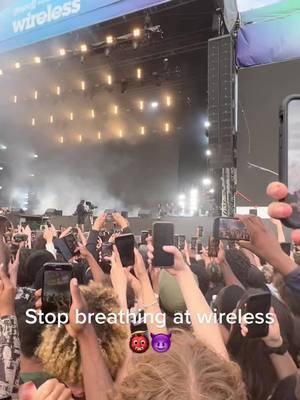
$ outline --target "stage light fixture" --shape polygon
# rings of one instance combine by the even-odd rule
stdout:
[[[106,35],[106,43],[109,45],[113,44],[114,40],[114,37],[112,35],[108,35],[107,37]]]
[[[122,138],[123,138],[123,132],[121,128],[119,131],[119,137]]]
[[[159,103],[155,101],[153,101],[152,103],[151,101],[151,106],[153,109],[157,109],[159,107]]]
[[[15,63],[15,68],[18,69],[22,68],[21,67],[21,64],[18,62]]]
[[[112,76],[111,75],[107,75],[107,83],[110,87],[112,84]]]
[[[7,150],[7,146],[5,145],[0,145],[0,150]]]
[[[91,118],[94,119],[95,119],[95,111],[93,108],[91,111]]]
[[[79,133],[78,138],[79,143],[82,143],[82,135],[80,134]]]
[[[137,79],[140,80],[142,79],[142,69],[141,68],[137,68],[136,73]]]
[[[37,100],[38,98],[38,92],[36,89],[34,92],[34,99]]]
[[[85,91],[86,87],[86,85],[85,81],[81,81],[81,90],[84,91]]]
[[[33,174],[29,174],[29,177],[35,177],[35,175]]]
[[[82,53],[86,53],[88,49],[86,44],[82,44],[80,47],[80,49]]]
[[[56,89],[56,93],[59,97],[61,93],[61,90],[60,86],[57,86]]]
[[[166,96],[166,103],[167,107],[170,107],[172,104],[172,100],[171,96],[167,95],[169,96]]]
[[[205,153],[206,157],[210,157],[212,155],[212,151],[209,149],[207,149]]]
[[[18,98],[17,94],[16,96],[15,94],[13,100],[14,104],[17,104]]]
[[[72,112],[71,111],[69,117],[70,121],[73,121],[74,119],[74,113]]]
[[[145,128],[146,127],[142,126],[140,128],[140,133],[141,135],[145,135]]]
[[[66,50],[64,48],[60,48],[62,49],[59,49],[59,55],[61,56],[65,56],[66,54]]]
[[[113,110],[113,112],[116,116],[118,113],[118,105],[114,105]]]
[[[34,153],[36,154],[33,154],[33,158],[38,159],[39,158],[38,154]]]
[[[101,131],[98,131],[98,140],[101,140]]]
[[[64,137],[62,136],[60,136],[59,141],[60,144],[63,144],[64,142]]]
[[[4,189],[2,188],[4,187],[0,186],[0,190]]]
[[[0,76],[4,75],[3,74],[3,70],[1,68],[0,70]]]
[[[1,165],[0,167],[0,171],[2,171],[4,169]]]
[[[54,120],[54,116],[52,115],[50,115],[49,120],[50,124],[53,124]]]
[[[34,61],[36,64],[40,64],[41,62],[41,58],[37,56],[35,58],[34,56]]]
[[[31,125],[34,126],[36,125],[36,119],[33,117],[31,121]]]
[[[167,133],[170,132],[170,126],[169,122],[166,122],[164,126],[165,133],[166,131]]]
[[[136,27],[136,28],[133,29],[133,35],[135,38],[139,38],[141,35],[141,29]]]
[[[202,181],[203,185],[205,186],[209,186],[213,183],[212,182],[210,178],[204,178]]]
[[[207,130],[211,125],[209,121],[208,120],[204,122],[204,125]]]
[[[145,101],[141,100],[139,102],[139,107],[140,111],[143,111],[144,109],[144,102]]]
[[[215,189],[213,188],[212,187],[209,191],[210,194],[214,194],[215,193]]]

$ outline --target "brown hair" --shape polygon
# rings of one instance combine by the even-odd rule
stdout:
[[[138,399],[149,400],[173,400],[174,398],[182,400],[246,400],[246,394],[239,367],[235,363],[225,360],[200,342],[191,334],[187,332],[176,330],[171,339],[172,343],[169,351],[163,354],[154,352],[150,350],[145,355],[138,355],[136,360],[134,360],[134,366],[130,373],[119,388],[117,396],[113,399],[124,400],[134,400]]]
[[[61,381],[69,385],[82,385],[81,361],[79,347],[77,340],[71,337],[63,326],[61,327],[54,325],[46,327],[42,334],[42,341],[36,352],[36,356],[40,358],[44,366],[44,370]],[[93,323],[97,336],[100,340],[103,354],[112,377],[115,378],[119,366],[124,359],[125,355],[124,339],[128,338],[125,327],[119,324],[109,324],[106,322],[100,325]],[[106,315],[110,313],[118,313],[120,309],[113,290],[91,281],[88,286],[80,286],[80,289],[87,303],[89,313],[102,313]]]

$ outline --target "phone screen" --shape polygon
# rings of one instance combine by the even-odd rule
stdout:
[[[271,306],[271,293],[260,293],[262,294],[251,295],[248,300],[246,304],[246,312],[251,314],[256,317],[257,322],[252,323],[247,325],[249,337],[253,338],[266,337],[268,334],[269,326],[266,322],[266,315],[269,311]],[[263,321],[259,321],[258,320],[258,314],[260,314],[261,319],[262,318],[264,323],[259,323]]]
[[[120,255],[121,260],[123,267],[127,267],[135,265],[134,264],[134,235],[132,234],[124,234],[126,235],[121,235],[116,238],[115,241],[116,246]]]
[[[148,231],[144,230],[146,231],[141,231],[141,238],[140,243],[144,245],[148,244],[147,243],[147,240],[145,239],[147,239],[149,235],[149,231],[147,230]]]
[[[196,251],[197,243],[198,238],[195,236],[194,235],[191,239],[191,250]]]
[[[73,233],[70,234],[66,236],[62,239],[65,243],[67,247],[73,256],[79,253],[75,251],[77,249],[78,245],[75,237]]]
[[[216,257],[218,256],[219,248],[219,244],[220,244],[219,240],[213,237],[209,237],[208,248],[208,256],[211,257]]]
[[[165,222],[159,222],[153,224],[153,237],[154,257],[152,263],[154,267],[168,267],[174,265],[174,257],[172,254],[168,253],[163,250],[163,246],[168,245],[174,245],[174,224]]]
[[[44,314],[52,313],[56,314],[60,312],[61,313],[68,313],[70,309],[71,304],[70,285],[70,281],[72,278],[72,266],[68,264],[46,264],[44,268],[43,284],[42,295],[42,309]]]
[[[240,241],[238,240],[248,241],[250,240],[250,236],[245,226],[239,219],[233,218],[222,218],[222,217],[215,220],[214,227],[214,237],[215,237],[221,240],[231,240]]]

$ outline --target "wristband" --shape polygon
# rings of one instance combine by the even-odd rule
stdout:
[[[271,355],[272,354],[283,355],[288,352],[289,347],[289,343],[284,339],[283,340],[282,346],[273,348],[266,345],[266,350],[267,354]]]

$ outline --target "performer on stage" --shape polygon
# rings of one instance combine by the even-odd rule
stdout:
[[[84,231],[84,229],[85,219],[88,213],[87,212],[86,206],[85,204],[85,200],[81,200],[76,209],[75,215],[77,215],[77,223],[80,228]]]

